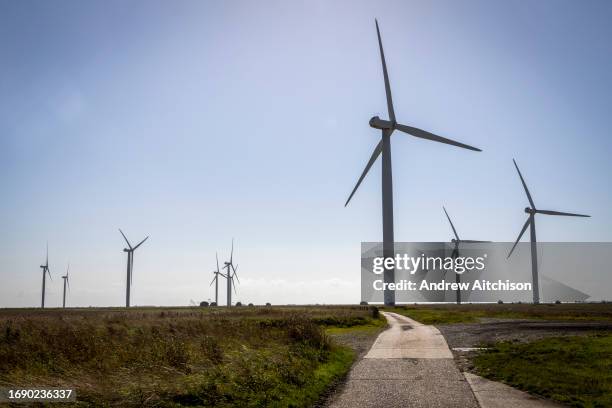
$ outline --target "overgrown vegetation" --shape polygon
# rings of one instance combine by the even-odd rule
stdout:
[[[403,314],[424,324],[446,324],[475,322],[482,318],[542,319],[547,320],[612,320],[612,303],[600,304],[541,304],[537,305],[529,304],[468,304],[456,305],[452,304],[438,305],[421,305],[399,306],[392,308],[383,307],[381,310]]]
[[[332,382],[346,373],[352,364],[354,351],[331,341],[324,329],[376,325],[378,321],[377,310],[367,307],[262,307],[226,310],[218,308],[196,309],[133,309],[129,311],[107,309],[0,311],[0,385],[75,387],[80,405],[143,406],[286,406],[299,407],[312,405]]]
[[[612,407],[612,333],[588,336],[574,336],[547,338],[528,343],[510,342],[497,343],[490,350],[475,357],[474,362],[477,373],[493,380],[505,382],[515,387],[576,407]]]

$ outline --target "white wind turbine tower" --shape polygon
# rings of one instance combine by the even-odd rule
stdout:
[[[524,211],[529,215],[507,257],[509,258],[528,227],[530,227],[531,258],[532,274],[533,296],[533,303],[536,304],[540,302],[539,285],[537,258],[537,244],[535,222],[535,215],[538,214],[563,216],[582,217],[591,217],[587,215],[547,210],[536,209],[536,207],[522,175],[514,158],[513,161],[528,199],[530,206],[525,208]]]
[[[44,265],[39,265],[42,270],[42,291],[41,308],[45,308],[45,303],[46,281],[46,275],[48,274],[49,278],[52,280],[50,273],[48,258],[48,244],[47,242],[46,257],[46,261]]]
[[[120,228],[119,230],[127,244],[129,248],[124,248],[124,252],[128,253],[127,264],[127,270],[126,293],[126,307],[130,307],[130,291],[132,283],[133,277],[133,265],[134,251],[147,240],[149,236],[146,237],[139,243],[134,247],[132,247],[129,241]]]
[[[421,129],[401,124],[396,121],[387,69],[378,23],[376,20],[376,27],[383,72],[389,120],[384,120],[376,116],[370,118],[369,125],[373,128],[381,130],[381,137],[354,188],[345,204],[346,207],[370,169],[379,156],[382,156],[382,213],[383,235],[383,257],[388,258],[395,257],[394,242],[393,203],[392,168],[391,163],[391,135],[396,130],[403,132],[415,137],[451,145],[475,151],[481,151],[480,149],[430,133]],[[384,305],[395,305],[395,293],[391,290],[384,290]],[[384,270],[384,283],[390,283],[395,282],[395,268]]]
[[[217,269],[213,271],[214,277],[209,286],[211,286],[213,282],[214,284],[215,282],[215,306],[219,306],[218,298],[219,280],[219,276],[226,278],[226,275],[220,272],[218,259],[218,255],[216,252],[216,261]]]
[[[68,265],[66,275],[60,277],[63,279],[63,308],[67,307],[66,306],[66,289],[70,290],[69,277],[69,263]]]
[[[486,243],[491,241],[468,240],[464,240],[460,239],[454,225],[453,224],[449,215],[444,206],[442,206],[451,227],[455,237],[451,241],[454,245],[454,247],[451,256],[454,260],[460,256],[459,249],[461,243]],[[461,305],[461,289],[457,287],[456,294],[456,303]],[[460,285],[461,279],[461,275],[456,273],[455,272],[456,283]]]
[[[238,265],[234,266],[233,261],[233,255],[234,241],[232,238],[232,246],[230,258],[230,262],[224,262],[224,267],[222,268],[227,270],[225,276],[227,283],[227,306],[231,308],[231,297],[232,293],[231,291],[233,287],[235,293],[237,293],[234,281],[235,277],[238,281],[240,283],[236,272],[238,267]]]

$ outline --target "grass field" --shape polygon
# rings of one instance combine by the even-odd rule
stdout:
[[[416,305],[398,306],[393,308],[381,307],[380,309],[405,315],[425,324],[446,324],[475,322],[482,318],[536,319],[553,320],[594,321],[612,321],[612,303],[593,304],[541,304],[537,305],[529,304],[467,304],[457,305],[451,304],[429,305]]]
[[[477,373],[493,380],[502,381],[520,389],[576,407],[612,407],[612,333],[587,336],[572,336],[547,338],[528,343],[518,343],[504,342],[496,344],[492,349],[477,356],[474,360]]]
[[[313,405],[334,381],[346,374],[356,354],[351,348],[332,341],[327,333],[360,327],[367,331],[382,326],[376,308],[356,307],[245,307],[228,310],[221,308],[138,308],[130,309],[2,310],[0,317],[0,385],[67,387],[75,388],[80,405],[145,406],[285,406],[304,407]]]

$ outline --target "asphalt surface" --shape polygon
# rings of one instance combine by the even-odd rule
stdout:
[[[366,356],[354,366],[341,393],[329,405],[336,408],[379,407],[389,408],[398,407],[450,407],[475,408],[479,406],[470,386],[455,364],[452,355],[444,338],[435,327],[423,325],[409,318],[393,313],[383,312],[391,327],[380,335]]]

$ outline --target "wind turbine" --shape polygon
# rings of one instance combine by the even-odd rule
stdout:
[[[382,133],[381,139],[375,148],[365,168],[345,204],[346,207],[377,158],[382,154],[382,207],[383,229],[383,254],[385,258],[394,257],[393,208],[392,170],[391,161],[391,146],[390,137],[395,129],[415,137],[452,145],[476,151],[481,151],[480,149],[442,137],[414,127],[397,123],[394,111],[390,86],[380,33],[377,20],[375,20],[383,72],[389,120],[384,120],[375,115],[370,119],[369,124],[372,128],[380,129]],[[395,292],[390,290],[384,290],[384,305],[393,305],[395,301]],[[394,282],[394,275],[395,269],[391,268],[384,271],[384,283]]]
[[[148,236],[139,243],[133,248],[124,233],[119,229],[121,234],[125,240],[129,248],[124,248],[123,251],[127,252],[128,256],[127,261],[127,271],[126,294],[126,307],[130,307],[130,290],[132,283],[132,278],[134,251],[150,237]]]
[[[40,268],[42,268],[42,295],[41,308],[45,308],[45,300],[46,280],[46,275],[48,274],[50,279],[52,280],[50,273],[49,265],[48,260],[48,244],[47,242],[46,257],[46,261],[44,265],[40,265]]]
[[[454,244],[454,248],[451,255],[452,258],[455,259],[459,256],[459,245],[462,243],[485,243],[491,241],[469,240],[464,240],[460,239],[456,230],[453,224],[449,215],[444,206],[443,205],[443,209],[449,222],[455,237],[450,241]],[[461,289],[458,287],[456,291],[456,303],[461,305]],[[455,272],[456,283],[460,285],[461,279],[461,275],[456,273]]]
[[[232,238],[232,246],[230,258],[229,262],[225,261],[223,269],[226,269],[226,273],[224,276],[227,281],[227,306],[231,308],[231,292],[232,286],[236,294],[236,287],[235,289],[234,277],[239,281],[236,271],[237,271],[237,266],[234,266],[233,261],[233,253],[234,241]]]
[[[518,236],[518,237],[508,255],[507,258],[511,256],[515,248],[529,225],[530,229],[531,257],[533,293],[533,303],[535,304],[539,303],[539,284],[537,258],[537,244],[535,224],[535,214],[582,217],[591,217],[588,215],[578,214],[547,210],[542,210],[536,209],[536,207],[522,175],[515,160],[513,159],[514,164],[519,176],[531,207],[527,207],[523,210],[529,215]]]
[[[67,285],[69,290],[70,289],[69,280],[69,263],[68,265],[66,275],[60,277],[64,280],[63,293],[63,308],[67,307],[66,306],[66,289]]]
[[[213,282],[214,284],[215,282],[215,305],[217,306],[219,305],[218,300],[218,293],[219,275],[220,275],[225,278],[228,278],[224,274],[220,272],[218,259],[218,255],[216,252],[216,259],[217,269],[213,271],[214,277],[209,286],[211,286]]]

